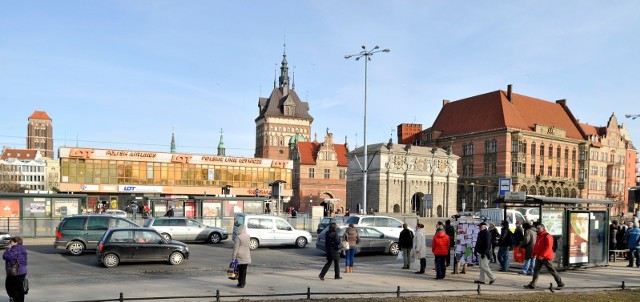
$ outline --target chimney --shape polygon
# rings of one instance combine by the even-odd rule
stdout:
[[[449,103],[450,103],[450,100],[444,99],[443,102],[443,107]]]
[[[512,102],[512,84],[508,84],[507,93],[507,98],[509,102]]]

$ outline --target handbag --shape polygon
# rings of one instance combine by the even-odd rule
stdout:
[[[343,241],[342,243],[342,247],[345,251],[350,249],[350,246],[348,241]]]
[[[237,264],[238,266],[238,262],[237,260],[233,260],[230,264],[229,267],[226,272],[227,277],[232,280],[237,280],[239,276],[238,273],[238,269]]]
[[[524,263],[525,257],[525,251],[523,248],[519,247],[515,247],[513,251],[514,256],[513,257],[514,261],[518,262],[519,263]]]
[[[13,277],[18,276],[19,267],[18,254],[16,254],[16,263],[9,268],[6,269],[6,272],[7,276]]]

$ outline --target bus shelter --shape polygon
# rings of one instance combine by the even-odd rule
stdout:
[[[605,200],[553,197],[526,195],[521,200],[507,199],[500,201],[501,206],[505,212],[505,218],[507,209],[526,208],[534,207],[539,209],[539,222],[545,225],[547,232],[554,236],[557,241],[558,245],[554,261],[556,267],[562,269],[580,267],[600,266],[607,265],[609,260],[609,237],[610,211],[613,206],[619,202]]]

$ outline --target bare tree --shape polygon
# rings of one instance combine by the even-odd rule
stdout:
[[[15,166],[0,163],[0,192],[6,192],[21,193],[29,189],[19,184],[18,180],[20,176],[20,172],[15,170]]]

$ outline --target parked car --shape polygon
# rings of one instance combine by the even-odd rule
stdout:
[[[319,223],[317,229],[317,234],[320,234],[325,228],[329,226],[330,223],[335,223],[340,226],[340,225],[344,225],[345,221],[345,217],[343,216],[337,216],[333,217],[323,217]]]
[[[126,212],[122,210],[112,209],[108,209],[102,214],[107,214],[120,217],[127,217],[127,213]]]
[[[168,240],[155,230],[150,228],[114,228],[105,232],[97,247],[96,254],[97,258],[105,267],[110,268],[117,266],[120,262],[166,261],[173,265],[178,265],[182,263],[184,259],[188,259],[189,255],[189,250],[187,245],[181,242]]]
[[[528,207],[526,208],[518,208],[517,210],[523,215],[527,222],[528,221],[534,221],[534,222],[539,220],[539,208],[533,207]]]
[[[392,237],[398,238],[400,233],[402,229],[403,222],[397,219],[392,217],[372,215],[352,215],[347,218],[345,222],[346,225],[352,224],[357,225],[366,226],[370,226],[374,227],[386,235]],[[413,232],[414,231],[412,228],[408,228]]]
[[[8,246],[10,242],[10,238],[14,236],[11,233],[3,231],[0,231],[0,247],[4,247]]]
[[[144,226],[155,229],[164,237],[168,240],[189,241],[207,241],[211,243],[218,243],[223,240],[226,240],[229,236],[228,232],[221,228],[208,226],[203,224],[197,220],[183,217],[159,217],[155,218],[151,218],[146,221]]]
[[[297,230],[293,227],[284,219],[279,217],[268,215],[257,215],[240,213],[235,215],[234,231],[241,225],[246,226],[247,233],[250,237],[250,249],[254,250],[261,246],[292,245],[302,248],[312,241],[312,237],[309,231],[301,230]]]
[[[139,227],[136,223],[125,218],[106,214],[98,215],[82,214],[78,215],[65,216],[60,222],[56,228],[54,246],[55,249],[66,249],[72,255],[79,255],[88,249],[95,249],[98,243],[108,229],[119,227]]]
[[[382,233],[381,231],[374,227],[362,226],[355,226],[360,237],[360,243],[357,245],[356,254],[361,253],[387,253],[393,255],[397,255],[400,249],[398,242],[399,241],[398,237],[389,236]],[[328,228],[319,233],[316,243],[316,247],[321,250],[326,252],[325,247],[325,238]],[[342,238],[348,226],[340,226],[338,229],[338,235]],[[341,251],[341,256],[344,256],[344,251]]]

